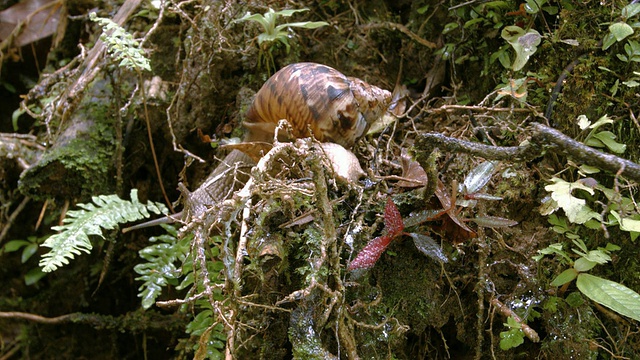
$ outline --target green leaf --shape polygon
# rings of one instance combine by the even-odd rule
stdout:
[[[282,16],[289,17],[296,13],[301,12],[309,11],[309,9],[308,8],[305,8],[301,9],[289,9],[281,10],[277,12],[275,12],[276,15],[280,15]]]
[[[46,273],[42,272],[40,268],[36,267],[27,272],[27,273],[24,278],[26,286],[32,285],[38,282],[40,279],[46,275]]]
[[[596,129],[606,124],[613,124],[614,122],[615,121],[607,116],[606,114],[601,117],[594,123],[589,126],[589,128],[594,129]]]
[[[23,250],[21,258],[21,261],[23,264],[27,262],[37,251],[39,246],[37,243],[32,243],[28,245],[27,245]]]
[[[583,273],[578,276],[576,284],[579,290],[586,296],[592,300],[618,313],[640,322],[640,294],[639,294],[623,285],[612,281],[588,274]]]
[[[628,19],[640,13],[640,4],[636,3],[634,3],[626,6],[622,9],[621,14],[624,19]]]
[[[507,320],[505,326],[509,327],[509,330],[500,333],[500,348],[503,350],[508,350],[516,347],[520,345],[524,342],[524,333],[521,328],[521,324],[517,323],[511,316]]]
[[[139,256],[146,261],[135,266],[134,271],[140,275],[135,279],[144,282],[139,288],[139,292],[138,297],[142,298],[141,303],[144,309],[147,309],[153,305],[156,299],[161,293],[163,288],[170,284],[177,285],[179,277],[182,275],[182,271],[179,267],[185,260],[190,250],[190,246],[192,237],[185,237],[179,241],[176,236],[175,228],[165,224],[161,226],[169,233],[159,236],[150,238],[149,241],[156,244],[150,245],[144,248],[139,251]]]
[[[561,286],[573,280],[578,276],[578,272],[573,268],[569,268],[556,277],[551,283],[551,286]]]
[[[619,225],[621,230],[625,231],[634,232],[640,232],[640,220],[638,220],[627,218],[622,218],[616,211],[612,210],[611,211],[610,213],[614,216],[617,221]]]
[[[14,240],[7,242],[4,246],[4,251],[8,253],[13,252],[18,250],[22,247],[31,244],[31,242],[24,240]]]
[[[523,29],[517,26],[507,26],[502,31],[501,35],[514,49],[516,53],[516,58],[514,61],[512,68],[515,72],[521,70],[527,62],[531,55],[533,55],[537,50],[537,46],[540,44],[542,36],[535,30],[531,29],[525,32]]]
[[[631,26],[624,22],[619,22],[613,24],[609,26],[609,30],[610,32],[615,38],[618,42],[633,34],[634,32]]]
[[[603,41],[602,50],[606,50],[614,44],[616,43],[616,39],[614,35],[610,32],[608,32],[603,39]]]
[[[421,7],[416,10],[420,15],[424,14],[429,9],[429,5],[426,5]]]
[[[598,264],[597,262],[591,261],[583,257],[582,257],[578,259],[577,259],[574,264],[574,269],[579,272],[585,272],[590,270]]]
[[[612,132],[608,131],[603,131],[592,135],[599,140],[608,148],[612,151],[616,153],[623,153],[626,149],[626,145],[619,143],[615,141],[616,136]]]
[[[600,250],[592,250],[587,253],[583,258],[588,261],[593,262],[599,264],[604,264],[610,261],[611,261],[611,257],[608,255],[604,249]]]
[[[315,22],[300,22],[288,23],[280,25],[276,27],[276,31],[280,31],[283,29],[290,27],[297,27],[309,29],[315,29],[320,27],[329,25],[329,23],[322,21],[319,21]]]
[[[52,248],[49,252],[44,254],[39,264],[44,272],[51,272],[63,265],[68,264],[69,260],[84,252],[88,253],[93,248],[88,235],[97,235],[103,238],[102,229],[114,229],[120,224],[150,217],[148,210],[155,212],[160,208],[165,215],[168,211],[164,205],[156,203],[149,207],[139,202],[136,189],[131,190],[131,201],[123,200],[115,195],[104,195],[93,197],[93,203],[77,204],[83,210],[73,210],[68,212],[62,226],[56,226],[51,229],[61,232],[48,238],[41,246]]]
[[[561,257],[568,262],[571,260],[568,253],[563,250],[563,245],[560,243],[556,243],[550,245],[544,249],[538,250],[539,256],[535,256],[534,259],[538,262],[544,255],[548,255],[555,254]]]

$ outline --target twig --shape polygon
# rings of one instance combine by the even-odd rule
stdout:
[[[14,222],[17,217],[20,213],[25,207],[30,200],[30,198],[29,197],[25,197],[15,210],[13,212],[8,219],[7,224],[3,227],[1,232],[0,233],[0,242],[1,244],[3,240]]]
[[[442,151],[453,153],[465,153],[491,160],[528,161],[532,160],[542,155],[544,150],[550,150],[571,158],[576,161],[607,171],[627,177],[633,181],[640,182],[640,165],[612,154],[607,154],[587,146],[569,137],[554,129],[538,123],[532,123],[530,128],[531,134],[531,139],[526,145],[510,147],[491,146],[452,138],[438,133],[429,133],[419,135],[416,142],[416,150],[431,153],[436,147]]]
[[[384,28],[388,28],[392,30],[398,30],[408,36],[413,40],[426,47],[433,49],[437,48],[437,45],[435,43],[422,38],[410,30],[405,26],[401,24],[389,22],[383,22],[379,23],[373,23],[362,26],[363,29],[367,30],[371,29]]]

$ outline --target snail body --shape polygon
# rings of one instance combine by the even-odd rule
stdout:
[[[243,124],[246,129],[245,142],[273,142],[275,130],[280,120],[285,119],[291,124],[291,135],[294,139],[312,136],[321,142],[328,142],[337,144],[350,149],[358,139],[365,135],[371,124],[383,115],[391,103],[391,93],[356,78],[346,76],[329,66],[307,62],[288,65],[269,78],[257,93],[247,113]],[[256,164],[251,158],[238,150],[233,150],[212,172],[202,185],[189,195],[184,214],[175,214],[170,218],[157,219],[172,222],[173,218],[181,218],[185,220],[191,216],[202,214],[205,209],[230,197],[248,177],[248,172],[236,172],[235,176],[231,170],[241,163],[248,167]],[[157,224],[157,220],[130,227],[127,231]]]

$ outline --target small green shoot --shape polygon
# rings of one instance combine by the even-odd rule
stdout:
[[[30,236],[25,240],[13,240],[6,242],[0,251],[0,254],[14,252],[18,251],[22,248],[21,257],[21,263],[25,263],[35,255],[40,245],[46,238],[38,238],[34,236]],[[47,275],[38,267],[33,268],[24,275],[25,285],[32,285],[38,282],[43,277]]]
[[[604,125],[614,123],[614,120],[610,119],[606,114],[592,124],[590,120],[584,115],[580,115],[578,118],[578,125],[581,130],[591,129],[591,130],[584,141],[584,144],[592,147],[601,148],[607,148],[611,151],[621,154],[626,150],[626,145],[615,141],[616,137],[611,131],[598,131],[598,129]]]
[[[522,325],[518,322],[511,316],[507,317],[507,322],[503,325],[510,329],[500,333],[500,348],[503,350],[508,350],[516,347],[524,343],[524,333],[522,330]]]
[[[604,248],[600,247],[590,251],[581,239],[577,239],[572,242],[577,247],[571,250],[580,257],[573,262],[571,268],[566,269],[551,282],[551,286],[565,286],[575,279],[578,290],[590,299],[620,314],[631,318],[640,321],[640,295],[634,291],[621,284],[586,273],[598,264],[605,264],[611,260],[610,253],[621,249],[619,246],[609,243]],[[533,258],[538,261],[546,254],[556,254],[567,260],[570,255],[555,243],[549,247],[539,251],[539,255]]]
[[[620,42],[634,34],[634,27],[638,26],[635,24],[629,25],[626,21],[640,13],[640,4],[633,3],[624,7],[621,11],[622,20],[609,25],[608,32],[603,39],[602,44],[602,49],[606,50],[617,42]]]
[[[266,66],[268,70],[275,69],[275,65],[273,59],[273,50],[279,43],[285,46],[287,54],[290,51],[289,36],[288,28],[296,27],[308,29],[315,29],[329,24],[323,21],[311,22],[299,22],[287,23],[276,25],[276,20],[278,16],[289,17],[296,13],[310,10],[308,9],[298,9],[274,11],[270,8],[265,14],[252,14],[248,11],[242,18],[234,20],[234,22],[252,21],[256,22],[262,26],[263,32],[257,38],[259,47]]]

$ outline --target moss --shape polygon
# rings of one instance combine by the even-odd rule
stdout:
[[[86,200],[92,195],[112,193],[114,188],[113,182],[109,175],[112,170],[115,147],[115,133],[112,112],[111,90],[105,81],[97,81],[93,86],[91,94],[87,95],[80,105],[80,110],[69,120],[70,124],[64,132],[59,136],[55,145],[45,153],[37,165],[29,169],[22,175],[19,185],[20,191],[36,199],[57,198]]]

